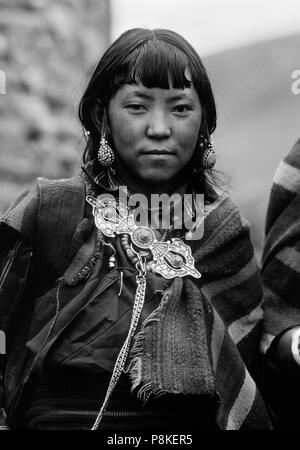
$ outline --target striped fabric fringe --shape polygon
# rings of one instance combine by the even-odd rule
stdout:
[[[300,325],[300,195],[300,140],[298,140],[289,153],[280,163],[275,174],[270,196],[266,219],[264,251],[262,261],[262,274],[264,290],[263,306],[264,312],[264,333],[261,345],[262,353],[266,352],[275,336],[290,327]]]

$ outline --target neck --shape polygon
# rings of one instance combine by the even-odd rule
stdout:
[[[147,198],[151,196],[151,194],[163,194],[165,193],[170,195],[174,190],[176,186],[175,183],[170,182],[160,183],[139,182],[138,180],[134,180],[124,175],[117,177],[119,185],[127,186],[128,191],[131,195],[134,194],[144,194]]]

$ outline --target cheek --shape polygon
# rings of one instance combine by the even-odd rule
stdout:
[[[188,159],[191,157],[195,149],[200,129],[199,120],[194,120],[196,121],[192,121],[182,128],[178,134],[178,139],[180,140],[181,146],[184,150],[185,148],[184,156]]]
[[[133,145],[139,134],[136,124],[125,115],[121,114],[116,114],[110,124],[112,139],[115,146],[118,151],[122,151],[126,147],[130,147]]]

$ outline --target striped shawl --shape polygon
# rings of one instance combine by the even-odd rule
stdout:
[[[264,311],[264,333],[261,346],[263,352],[266,352],[275,336],[281,333],[286,329],[300,324],[300,140],[298,140],[290,152],[280,163],[275,174],[270,196],[267,214],[265,232],[265,241],[262,262],[262,272],[264,291],[263,305]]]
[[[146,401],[151,394],[159,395],[165,392],[193,394],[219,395],[220,403],[217,420],[221,429],[266,429],[270,427],[264,404],[249,371],[254,375],[259,364],[257,357],[260,337],[262,312],[261,308],[262,288],[257,265],[249,236],[249,227],[241,218],[238,210],[227,196],[219,195],[218,199],[210,206],[206,207],[204,229],[204,235],[201,241],[190,241],[197,269],[202,273],[200,282],[190,278],[175,279],[164,295],[160,306],[145,322],[142,329],[135,338],[135,342],[131,352],[131,361],[128,368],[139,397]]]

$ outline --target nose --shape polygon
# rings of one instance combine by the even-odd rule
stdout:
[[[170,124],[164,112],[156,111],[149,117],[149,121],[148,121],[146,133],[149,138],[164,139],[170,137],[172,132]]]

